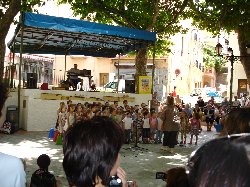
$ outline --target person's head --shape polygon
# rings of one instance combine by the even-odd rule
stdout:
[[[66,113],[67,109],[66,105],[64,105],[60,108],[60,112],[64,113],[65,111]]]
[[[226,97],[224,97],[224,101],[227,101],[229,99]]]
[[[78,112],[82,112],[83,108],[81,104],[78,104],[76,110]]]
[[[131,118],[131,113],[130,112],[126,112],[126,117]]]
[[[75,105],[74,104],[70,104],[68,108],[69,113],[70,112],[74,112],[75,110]]]
[[[199,109],[199,105],[196,103],[195,105],[195,109]]]
[[[180,117],[184,118],[187,117],[188,117],[187,112],[183,110],[180,112]]]
[[[250,133],[250,108],[237,108],[232,110],[226,115],[224,123],[224,128],[222,134],[229,134],[246,133]]]
[[[167,184],[166,187],[189,187],[188,179],[185,168],[183,167],[177,167],[169,169],[166,171],[167,177],[167,181],[166,179]]]
[[[67,102],[67,106],[68,105],[72,104],[72,100],[68,100]]]
[[[214,96],[211,96],[211,100],[214,101]]]
[[[117,107],[118,107],[118,101],[114,101],[114,106]]]
[[[152,118],[156,118],[157,117],[157,113],[153,110],[151,112],[151,116]]]
[[[202,98],[203,97],[199,96],[198,99],[201,100]]]
[[[189,104],[185,104],[185,108],[188,109],[190,108],[190,105]]]
[[[170,96],[168,96],[167,99],[166,103],[167,101],[167,105],[174,105],[174,97]]]
[[[1,89],[0,94],[0,119],[2,115],[2,109],[6,100],[8,96],[8,88],[7,84],[0,83],[0,91]]]
[[[150,113],[148,111],[144,111],[143,114],[144,118],[149,118],[150,117]]]
[[[119,158],[120,160],[119,152],[122,145],[124,141],[124,136],[122,128],[114,121],[107,117],[94,117],[93,119],[85,121],[81,121],[79,124],[68,129],[65,135],[63,145],[63,154],[64,152],[63,167],[68,181],[70,185],[79,186],[95,186],[97,180],[101,180],[103,185],[108,185],[109,177],[116,174],[116,171],[119,166]]]
[[[211,104],[207,104],[207,108],[209,111],[212,107]]]
[[[77,64],[74,64],[74,69],[77,69],[78,68]]]
[[[239,96],[234,96],[235,101],[237,101],[238,97]]]
[[[44,170],[48,171],[48,168],[51,162],[51,161],[48,155],[44,154],[43,154],[39,156],[37,160],[37,165],[38,165],[40,169],[44,169]]]
[[[109,117],[110,115],[110,111],[107,107],[102,113],[103,116],[105,116]]]
[[[249,148],[250,144],[250,135],[239,137],[235,136],[219,138],[210,141],[206,143],[193,153],[191,157],[188,162],[188,177],[190,186],[195,187],[200,187],[211,186],[215,187],[228,186],[242,186],[246,187],[250,186],[250,179],[249,175],[250,171],[250,152]]]
[[[199,113],[195,112],[193,116],[194,119],[200,119],[200,117]]]
[[[126,100],[124,100],[123,103],[124,106],[128,105],[128,101]]]

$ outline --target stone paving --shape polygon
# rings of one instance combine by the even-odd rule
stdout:
[[[155,180],[155,173],[158,171],[165,171],[170,168],[178,166],[184,166],[186,163],[191,152],[207,141],[218,136],[218,135],[214,130],[211,132],[207,132],[203,130],[199,138],[197,146],[193,145],[188,145],[184,147],[176,146],[175,151],[173,154],[160,150],[161,144],[139,144],[139,146],[146,149],[141,150],[129,149],[132,145],[124,145],[121,150],[121,167],[126,171],[128,180],[132,179],[136,180],[139,187],[160,187],[165,186],[165,182],[161,180]],[[49,155],[52,161],[48,171],[52,172],[61,182],[62,186],[68,186],[62,165],[63,156],[62,151],[62,146],[55,145],[54,141],[47,139],[48,132],[33,132],[19,131],[14,134],[8,135],[0,134],[0,151],[9,154],[22,158],[25,158],[27,165],[26,169],[27,181],[30,181],[30,178],[33,172],[37,169],[36,160],[39,155],[45,153]]]

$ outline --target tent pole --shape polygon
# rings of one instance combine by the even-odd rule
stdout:
[[[66,66],[67,58],[66,60],[67,55],[67,51],[65,51],[65,63],[64,76],[64,82],[66,79]]]
[[[118,72],[117,85],[117,94],[119,91],[119,85],[120,77],[119,79],[120,73],[120,65],[119,67],[120,63],[120,58],[121,54],[119,52],[118,63]]]
[[[155,70],[155,44],[154,42],[153,51],[153,61],[152,74],[152,86],[151,90],[152,98],[153,99],[154,86],[154,82]]]
[[[21,77],[22,71],[22,62],[23,58],[22,60],[23,48],[23,43],[24,27],[24,15],[22,11],[21,14],[21,37],[20,52],[19,70],[19,77],[18,92],[18,115],[19,127],[21,123],[21,81],[22,75]]]
[[[14,49],[13,51],[13,58],[12,56],[13,60],[12,58],[13,61],[11,67],[11,78],[10,87],[13,88],[14,87],[13,84],[14,73],[15,59],[15,51]],[[15,50],[15,39],[14,41],[14,48]],[[10,52],[11,54],[11,51]]]

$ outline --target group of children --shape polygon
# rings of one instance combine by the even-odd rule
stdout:
[[[87,102],[83,104],[79,103],[74,105],[70,99],[67,103],[61,102],[57,111],[57,117],[56,128],[57,132],[62,134],[71,126],[78,123],[78,121],[90,119],[95,116],[107,116],[111,118],[117,122],[124,129],[125,139],[125,143],[128,144],[132,142],[151,143],[157,144],[162,142],[162,137],[163,133],[161,129],[163,123],[160,117],[163,112],[157,112],[153,109],[149,110],[146,104],[142,102],[141,106],[137,105],[133,106],[129,106],[126,100],[123,101],[123,106],[118,106],[118,102],[116,100],[112,105],[107,101],[104,105],[100,103],[95,103],[91,104]],[[200,118],[199,114],[194,112],[190,120],[185,110],[182,110],[179,115],[180,119],[180,128],[181,140],[180,144],[186,144],[187,133],[191,133],[190,144],[192,144],[193,136],[197,137],[196,138],[195,144],[197,144],[200,127]]]

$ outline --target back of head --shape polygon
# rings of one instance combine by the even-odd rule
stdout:
[[[238,142],[230,138],[225,137],[225,138],[216,139],[204,144],[202,147],[200,147],[190,159],[188,163],[189,174],[188,175],[190,186],[195,187],[204,187],[208,186],[219,187],[224,186],[245,187],[250,186],[250,179],[249,175],[250,171],[250,167],[248,155],[246,151],[246,144],[248,147],[250,146],[249,142]]]
[[[250,133],[250,108],[238,108],[231,110],[225,118],[223,134],[231,134],[246,133]]]
[[[49,156],[45,154],[43,154],[39,156],[37,160],[37,164],[39,167],[39,168],[43,169],[48,170],[48,168],[50,164],[51,161],[50,160]]]
[[[188,179],[185,168],[181,167],[174,167],[176,168],[172,168],[167,171],[167,183],[166,187],[189,187]]]
[[[96,178],[99,177],[102,181],[102,185],[107,185],[110,177],[110,172],[118,157],[119,151],[122,145],[123,141],[123,131],[120,126],[108,117],[95,117],[90,120],[81,122],[71,128],[68,129],[65,135],[64,140],[63,150],[64,156],[63,163],[63,167],[69,183],[70,185],[79,186],[94,186],[96,182]]]
[[[48,171],[48,167],[50,164],[50,159],[48,155],[44,154],[43,154],[39,156],[37,160],[37,163],[40,169],[36,170],[32,175],[30,185],[30,187],[55,187],[56,185],[56,180],[54,176],[54,175],[49,172]]]

